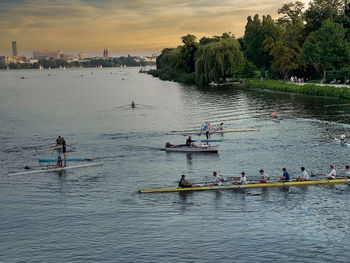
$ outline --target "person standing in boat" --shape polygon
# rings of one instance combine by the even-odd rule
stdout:
[[[178,184],[179,187],[184,188],[193,187],[193,184],[190,182],[186,180],[185,175],[182,175],[180,180]]]
[[[286,168],[284,168],[282,169],[283,173],[281,177],[280,176],[280,181],[283,182],[288,182],[290,181],[290,177],[288,172],[287,172]]]
[[[192,146],[193,141],[191,136],[190,135],[186,141],[186,146]]]
[[[63,166],[63,162],[62,161],[61,156],[58,156],[58,159],[56,165],[55,164],[53,168],[61,168]]]
[[[265,173],[263,169],[262,169],[259,171],[261,178],[259,182],[262,183],[266,183],[270,180],[270,176],[269,175]]]
[[[333,165],[330,165],[330,172],[326,174],[323,175],[326,176],[327,179],[330,180],[336,179],[336,172]]]
[[[64,159],[66,159],[66,142],[62,136],[61,140],[62,152],[64,156]]]
[[[59,137],[57,138],[55,143],[55,147],[58,148],[60,147],[62,143],[62,139],[61,136],[57,136]]]
[[[209,140],[209,123],[207,122],[203,125],[203,129],[205,132],[207,140]]]
[[[301,167],[301,170],[302,172],[300,176],[296,178],[296,181],[309,181],[309,176],[305,169],[305,167]]]

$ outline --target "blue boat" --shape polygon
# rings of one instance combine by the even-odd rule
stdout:
[[[66,159],[62,159],[63,162],[68,161],[90,161],[94,159],[84,158],[68,158]],[[56,158],[52,159],[39,159],[39,162],[56,162],[59,160]]]

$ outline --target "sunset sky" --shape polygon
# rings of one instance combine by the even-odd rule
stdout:
[[[103,49],[108,47],[111,55],[117,56],[126,54],[143,55],[158,53],[165,47],[175,47],[180,44],[180,37],[191,32],[197,37],[219,35],[224,32],[232,32],[238,37],[243,36],[247,15],[262,14],[270,14],[276,18],[277,10],[282,4],[292,1],[270,0],[142,0],[0,0],[0,55],[11,55],[11,41],[17,41],[18,53],[22,55],[32,55],[32,50],[53,49],[59,49],[71,54],[86,52],[90,55],[102,55]]]

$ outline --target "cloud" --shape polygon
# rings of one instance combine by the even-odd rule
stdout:
[[[106,0],[95,1],[91,0],[14,0],[10,1],[0,0],[0,33],[1,37],[0,48],[1,53],[9,53],[11,46],[11,41],[16,40],[20,51],[28,52],[39,49],[60,49],[71,52],[87,51],[92,53],[101,52],[106,46],[113,53],[159,52],[163,48],[180,44],[180,36],[190,33],[199,37],[216,35],[229,31],[240,37],[243,34],[247,16],[258,13],[276,15],[277,9],[283,4],[277,0],[258,1],[248,0],[235,1],[231,0],[162,0],[122,0],[118,1]]]

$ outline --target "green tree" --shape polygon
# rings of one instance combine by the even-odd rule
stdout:
[[[183,44],[184,44],[181,48],[181,56],[182,62],[181,60],[180,66],[182,70],[188,73],[194,72],[195,70],[195,54],[197,50],[199,45],[197,41],[197,38],[193,35],[189,34],[187,35],[182,37],[181,39]]]
[[[200,46],[196,54],[195,65],[195,71],[196,83],[200,85],[204,85],[210,82],[221,82],[225,81],[227,77],[232,76],[234,72],[236,72],[242,63],[244,59],[242,51],[240,51],[240,46],[237,40],[232,37],[227,38],[223,38],[219,41]]]
[[[349,60],[350,48],[349,44],[346,40],[345,35],[345,31],[342,25],[331,21],[331,19],[328,19],[323,22],[321,27],[317,30],[310,33],[305,42],[302,48],[302,57],[306,60],[320,65],[324,73],[324,79],[326,79],[326,71],[334,69],[340,69],[348,64]]]
[[[238,76],[241,78],[253,78],[255,77],[255,73],[256,69],[254,65],[252,63],[245,59],[241,66],[239,67],[238,72]]]

